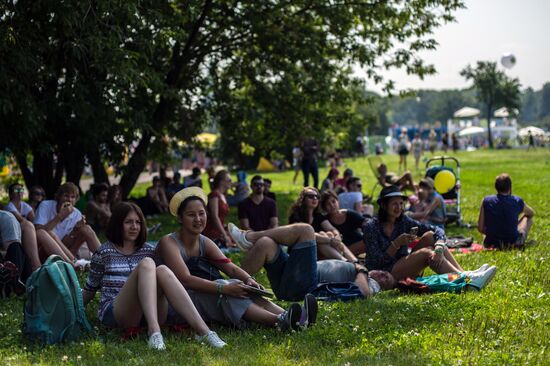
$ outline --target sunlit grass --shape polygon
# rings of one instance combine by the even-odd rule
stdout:
[[[393,291],[384,293],[366,301],[321,304],[318,325],[306,332],[283,334],[273,330],[255,328],[244,331],[216,329],[231,346],[219,352],[199,345],[187,335],[165,333],[169,351],[162,353],[148,351],[144,337],[132,341],[120,342],[120,333],[98,328],[98,334],[76,343],[43,348],[27,344],[20,332],[23,300],[12,298],[0,301],[0,364],[73,364],[148,365],[152,364],[211,365],[331,365],[400,364],[407,365],[452,364],[485,365],[548,364],[550,291],[548,244],[550,236],[550,220],[547,206],[550,198],[550,150],[539,149],[535,152],[508,150],[456,153],[461,165],[464,221],[475,224],[482,197],[493,192],[494,177],[503,171],[512,175],[514,192],[522,197],[538,212],[530,237],[537,242],[524,251],[484,252],[466,256],[459,254],[459,261],[467,268],[475,268],[486,262],[499,266],[497,276],[484,291],[459,295],[441,294],[426,296],[405,296]],[[287,209],[301,187],[292,183],[293,172],[264,174],[273,180],[273,190],[277,193],[281,223],[287,223]],[[363,180],[366,193],[373,187],[375,181],[365,158],[346,162]],[[173,217],[163,216],[151,219],[151,223],[162,222],[162,230],[150,239],[155,239],[178,227]],[[452,226],[450,231],[481,239],[476,231]],[[397,157],[383,156],[391,171],[397,171]],[[87,311],[95,326],[97,299]],[[236,220],[236,210],[232,208],[229,220]],[[321,180],[327,174],[327,168],[320,171]],[[265,276],[259,276],[263,283],[267,284]],[[238,262],[241,255],[235,255],[234,260]]]

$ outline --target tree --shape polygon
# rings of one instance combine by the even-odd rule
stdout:
[[[539,113],[538,118],[542,120],[543,119],[548,116],[550,116],[550,82],[546,82],[543,86],[540,97]]]
[[[520,117],[522,122],[532,123],[538,118],[539,98],[539,93],[535,92],[531,87],[525,89],[522,95],[522,104]]]
[[[494,110],[501,107],[505,107],[509,110],[520,107],[520,84],[518,78],[510,79],[503,71],[497,70],[496,62],[477,61],[477,65],[474,69],[469,65],[460,72],[460,75],[473,82],[473,87],[478,91],[478,99],[485,104],[488,127],[488,138],[490,147],[493,148],[493,143],[490,123]]]
[[[233,142],[245,142],[262,152],[281,149],[299,134],[308,131],[321,135],[327,127],[346,124],[353,116],[350,106],[355,98],[351,65],[357,64],[366,69],[369,77],[390,91],[393,84],[379,75],[382,68],[401,67],[421,77],[434,72],[433,66],[425,64],[418,56],[419,51],[435,49],[437,43],[429,36],[434,28],[453,19],[452,12],[464,5],[460,0],[419,0],[367,3],[347,1],[328,2],[294,1],[158,1],[146,0],[77,2],[21,1],[0,4],[0,53],[0,129],[7,132],[11,139],[1,139],[0,148],[8,148],[17,156],[28,185],[34,183],[46,184],[50,195],[64,176],[78,183],[86,158],[92,165],[96,180],[106,180],[105,162],[113,163],[121,173],[121,185],[124,196],[129,193],[153,151],[162,151],[166,135],[189,141],[207,122],[217,121],[230,152],[239,151]],[[25,131],[15,135],[18,126],[25,126]]]

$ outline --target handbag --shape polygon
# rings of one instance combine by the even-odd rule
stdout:
[[[190,257],[186,262],[186,264],[191,274],[191,275],[199,277],[207,280],[214,281],[220,279],[224,279],[217,267],[211,264],[207,258],[198,256],[196,257]]]

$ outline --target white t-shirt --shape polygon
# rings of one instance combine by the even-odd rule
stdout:
[[[360,192],[343,192],[338,195],[339,205],[341,209],[355,210],[355,203],[359,202],[361,203],[363,199],[362,193]]]
[[[57,213],[57,201],[53,200],[47,200],[40,203],[37,210],[34,222],[34,224],[39,225],[44,225],[53,220]],[[62,240],[66,235],[70,233],[78,222],[82,219],[82,215],[80,211],[76,208],[74,208],[73,212],[56,226],[54,229],[54,231],[58,237]]]
[[[29,213],[32,212],[32,207],[28,204],[27,203],[22,201],[21,204],[21,211],[18,211],[16,207],[13,202],[10,201],[8,205],[6,206],[6,210],[13,213],[18,212],[22,217],[27,218]]]

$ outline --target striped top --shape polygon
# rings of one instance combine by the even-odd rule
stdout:
[[[87,280],[84,287],[85,291],[94,292],[100,290],[101,294],[98,311],[98,318],[102,321],[105,312],[108,306],[113,303],[131,273],[137,266],[141,260],[148,257],[153,258],[158,265],[158,260],[155,246],[149,243],[145,243],[142,247],[130,255],[126,255],[120,252],[115,245],[108,241],[101,246],[93,255]]]

